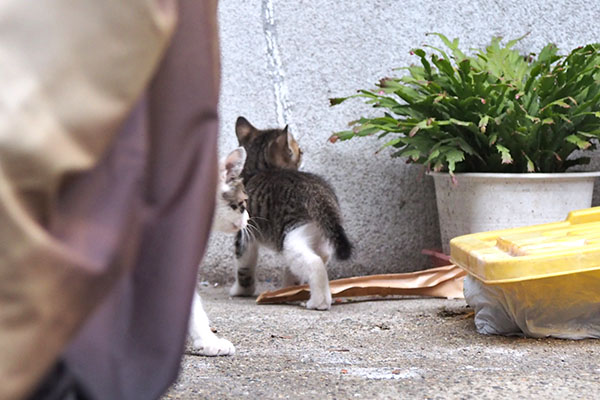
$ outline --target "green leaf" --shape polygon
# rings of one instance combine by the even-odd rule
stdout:
[[[330,98],[329,100],[330,102],[330,106],[334,106],[339,104],[345,101],[351,97],[343,97],[341,98]]]
[[[425,57],[426,55],[425,51],[421,49],[415,49],[411,50],[413,53],[420,57]]]
[[[443,170],[443,161],[439,160],[438,159],[432,168],[433,171],[435,172],[439,172]]]
[[[464,153],[461,151],[456,149],[452,149],[450,150],[444,154],[445,159],[448,164],[448,169],[450,174],[454,174],[453,173],[455,169],[455,164],[463,161],[464,159]]]
[[[600,112],[596,111],[598,112],[584,112],[573,115],[574,118],[586,115],[590,115],[595,117],[599,119],[600,119]]]
[[[527,162],[527,171],[530,172],[535,172],[535,166],[533,162],[527,157],[526,156]]]
[[[529,31],[522,36],[512,40],[508,42],[506,46],[504,47],[508,48],[506,49],[511,48],[517,43],[526,37],[531,33]]]
[[[426,33],[427,36],[431,35],[438,36],[447,47],[452,50],[452,52],[454,56],[457,60],[461,60],[465,58],[466,58],[466,56],[458,47],[459,42],[458,38],[455,38],[451,43],[450,41],[446,36],[440,33],[432,32],[430,33]]]
[[[540,118],[536,117],[534,117],[526,113],[525,112],[525,117],[529,120],[535,124],[539,123],[541,122]]]
[[[484,133],[486,132],[487,125],[489,120],[489,116],[487,114],[480,119],[478,126],[481,132]]]
[[[438,149],[436,149],[432,151],[426,161],[427,164],[436,158],[440,155],[440,150]]]
[[[463,126],[469,126],[474,125],[473,123],[466,121],[462,121],[454,118],[450,118],[449,121],[454,124],[456,125]]]
[[[363,124],[355,126],[353,129],[354,134],[357,136],[369,136],[381,131],[381,127],[370,123],[363,123]]]
[[[597,139],[600,138],[600,129],[596,130],[591,132],[577,131],[577,134],[588,138],[593,138]]]
[[[402,138],[397,138],[393,139],[384,144],[376,153],[380,152],[382,150],[387,147],[394,146],[395,146],[400,143],[402,143]]]
[[[421,152],[416,149],[408,148],[397,152],[393,154],[393,156],[398,157],[406,157],[414,161],[418,161],[421,156]]]
[[[439,48],[429,45],[425,45],[423,46],[432,49],[436,51],[442,55],[444,59],[449,61],[450,59],[446,52]],[[431,57],[433,61],[434,55],[431,56]]]
[[[456,137],[458,138],[451,139],[450,138],[449,143],[458,145],[459,148],[467,154],[471,156],[473,156],[479,159],[479,160],[483,160],[482,158],[472,145],[466,141],[466,140],[461,137]]]
[[[565,122],[571,125],[573,124],[573,121],[568,118],[563,114],[558,114],[558,117]]]
[[[548,104],[541,109],[542,111],[545,109],[550,108],[556,105],[561,107],[564,108],[568,108],[572,107],[569,105],[563,100],[565,100],[564,98],[562,99],[556,100]]]
[[[336,137],[337,137],[337,139],[333,139],[335,141],[339,140],[338,139],[343,141],[348,140],[354,137],[355,135],[353,131],[341,131],[339,132],[335,132],[332,136],[330,139],[330,141],[332,140],[331,138]]]
[[[447,77],[451,79],[456,86],[458,86],[458,82],[456,79],[455,75],[455,71],[451,63],[447,59],[441,58],[432,57],[432,61],[434,64],[439,70],[439,71],[444,73]]]
[[[557,46],[551,43],[545,46],[542,50],[538,56],[537,63],[542,63],[549,64],[555,61],[555,56],[558,50]]]
[[[419,92],[412,88],[407,86],[402,86],[395,88],[397,89],[393,92],[409,104],[411,104],[415,103],[419,100],[420,100],[422,96]]]
[[[534,163],[527,154],[523,151],[522,150],[522,154],[526,161],[526,164],[527,172],[535,172],[535,165]]]
[[[509,149],[499,144],[495,144],[497,145],[495,146],[497,150],[501,155],[502,160],[502,164],[511,164],[513,163],[513,159],[510,153]]]
[[[587,141],[582,139],[578,136],[574,134],[573,134],[566,137],[565,140],[570,143],[575,144],[579,149],[584,150],[591,146],[591,143]]]
[[[430,129],[434,120],[435,119],[429,118],[419,122],[411,129],[409,133],[409,137],[411,137],[415,135],[420,129]]]
[[[447,98],[448,98],[448,96],[446,92],[443,92],[435,97],[434,102],[435,103],[437,103]]]

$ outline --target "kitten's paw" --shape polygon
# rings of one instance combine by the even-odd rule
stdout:
[[[214,336],[210,338],[203,340],[197,339],[192,342],[193,349],[195,354],[207,356],[222,356],[233,355],[235,352],[235,348],[231,342],[226,339]]]
[[[248,297],[255,296],[255,285],[252,285],[248,287],[243,287],[239,285],[237,281],[236,281],[229,291],[230,296],[236,297],[237,296]]]
[[[324,295],[312,295],[306,304],[306,309],[325,310],[330,310],[332,301],[330,292]]]

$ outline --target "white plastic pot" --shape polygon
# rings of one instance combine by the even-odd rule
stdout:
[[[600,172],[582,172],[580,173],[539,173],[517,174],[483,173],[456,173],[454,181],[448,173],[430,173],[434,180],[442,243],[444,253],[449,254],[449,241],[454,237],[466,234],[546,223],[564,220],[570,211],[591,207],[594,183],[596,177],[600,176]]]

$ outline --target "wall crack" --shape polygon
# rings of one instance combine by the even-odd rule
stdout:
[[[274,13],[274,0],[262,0],[262,8],[263,30],[267,46],[268,72],[272,79],[276,105],[277,121],[280,127],[290,124],[291,118],[291,108],[288,97],[288,91],[285,78],[285,74],[282,62],[277,35]]]

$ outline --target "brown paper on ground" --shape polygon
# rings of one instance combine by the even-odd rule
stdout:
[[[330,281],[330,287],[333,298],[346,297],[400,295],[454,298],[463,298],[463,280],[467,273],[459,267],[451,265],[408,273],[373,275],[347,278]],[[256,301],[260,304],[279,303],[309,300],[310,292],[308,285],[284,287],[275,291],[267,291],[260,294]]]

